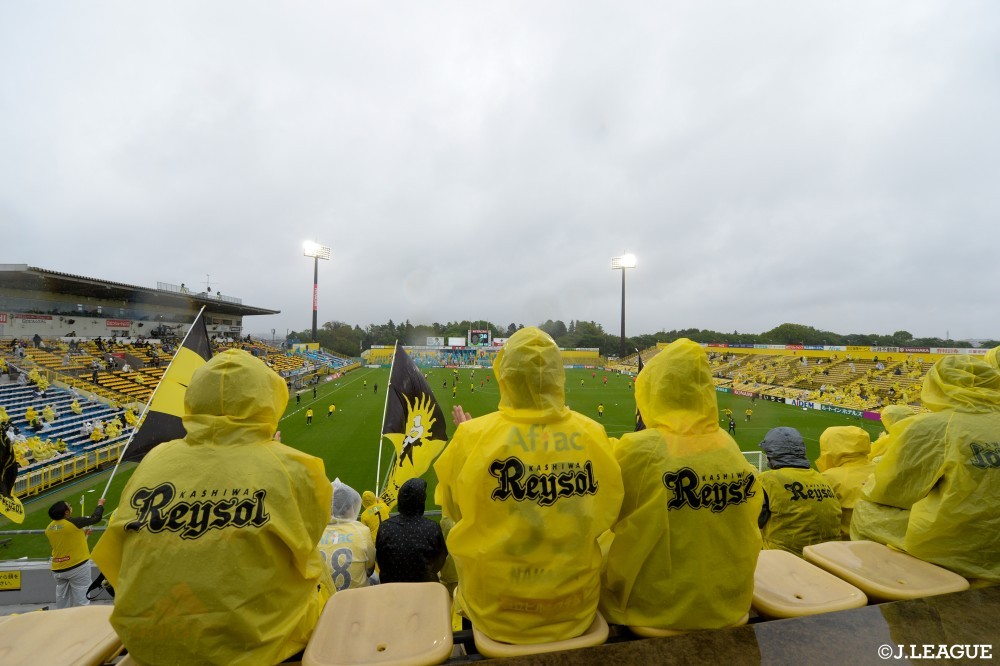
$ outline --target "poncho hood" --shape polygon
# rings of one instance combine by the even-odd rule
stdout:
[[[272,439],[288,401],[288,392],[284,380],[261,361],[245,351],[231,349],[216,355],[194,373],[185,395],[183,424],[187,432],[186,440],[189,444],[244,445],[250,442]]]
[[[868,465],[868,457],[871,447],[870,435],[862,428],[855,426],[837,426],[828,428],[820,435],[820,454],[816,461],[817,469],[821,472],[829,469],[846,465]]]
[[[710,433],[718,429],[718,403],[707,356],[700,346],[688,339],[679,339],[669,345],[650,360],[636,378],[636,402],[646,427],[657,427],[679,434],[701,434]]]
[[[786,467],[806,469],[810,467],[803,438],[797,429],[787,427],[778,427],[769,431],[759,446],[767,456],[769,466],[773,469],[788,468]]]
[[[934,364],[925,378],[921,395],[921,401],[924,406],[935,412],[950,409],[978,412],[995,410],[1000,403],[1000,371],[983,361],[966,355],[951,355],[941,359]]]
[[[510,337],[497,355],[494,368],[500,391],[499,411],[513,420],[539,423],[552,422],[563,418],[570,412],[565,403],[565,372],[560,352],[554,340],[546,333],[535,327],[528,327],[520,330]]]

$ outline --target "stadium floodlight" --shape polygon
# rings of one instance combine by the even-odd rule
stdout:
[[[306,241],[303,245],[303,256],[314,257],[314,276],[312,306],[312,342],[317,342],[318,271],[318,262],[320,259],[329,260],[331,257],[331,248],[324,246],[312,241]]]
[[[627,352],[625,332],[625,277],[626,269],[635,268],[637,264],[635,255],[631,254],[623,254],[623,255],[611,258],[611,266],[612,270],[621,270],[622,279],[621,316],[620,346],[620,358],[624,358]]]

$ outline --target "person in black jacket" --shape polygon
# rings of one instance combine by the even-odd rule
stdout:
[[[440,526],[435,522],[423,516],[426,498],[426,481],[416,477],[405,482],[399,490],[398,499],[399,514],[382,523],[377,534],[376,547],[376,558],[380,572],[380,583],[405,582],[439,582],[438,573],[443,566],[447,555],[447,549]]]

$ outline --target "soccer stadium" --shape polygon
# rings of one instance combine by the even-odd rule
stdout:
[[[427,481],[422,513],[451,530],[461,485],[444,491],[447,507],[436,504],[437,473],[456,429],[451,416],[457,405],[471,417],[495,417],[505,409],[505,365],[533,329],[523,329],[510,338],[494,337],[490,328],[470,329],[465,337],[429,338],[422,346],[373,346],[354,358],[323,349],[319,344],[257,339],[248,334],[246,318],[277,313],[233,298],[164,283],[149,288],[22,265],[0,266],[0,411],[4,440],[4,518],[0,519],[0,622],[41,631],[31,611],[56,606],[51,506],[62,502],[80,517],[92,514],[101,498],[120,512],[129,479],[158,460],[157,445],[184,436],[185,395],[196,371],[232,354],[266,368],[289,401],[278,419],[277,440],[322,462],[325,476],[358,491],[372,491],[396,517],[411,478]],[[987,370],[996,359],[988,349],[957,348],[688,343],[686,354],[701,355],[713,422],[698,426],[706,433],[724,433],[738,444],[749,479],[771,470],[763,443],[777,427],[799,432],[806,466],[833,455],[821,447],[827,431],[861,436],[866,474],[871,444],[886,437],[883,415],[894,408],[896,421],[941,409],[922,402],[933,369],[957,358]],[[334,593],[305,652],[292,660],[326,664],[316,656],[332,650],[348,656],[344,663],[383,663],[363,652],[374,642],[395,652],[401,663],[442,663],[497,659],[606,644],[627,656],[640,643],[687,635],[683,649],[704,649],[690,629],[647,626],[599,616],[575,639],[517,641],[517,632],[488,637],[458,611],[451,595],[460,579],[452,566],[450,577],[441,569],[439,583],[386,583],[369,588],[375,595]],[[819,617],[837,610],[876,608],[914,598],[937,609],[936,595],[986,586],[990,577],[964,575],[869,540],[849,541],[849,517],[842,535],[838,508],[833,541],[816,538],[796,550],[767,535],[752,575],[752,600],[732,625],[763,626],[778,619]],[[619,442],[652,429],[674,428],[652,412],[642,415],[641,378],[677,352],[677,345],[664,342],[629,356],[609,360],[596,349],[552,349],[556,374],[564,375],[565,406]],[[105,581],[88,591],[95,614],[72,618],[93,663],[135,663],[108,621],[114,601]],[[342,600],[342,613],[412,614],[409,627],[419,635],[402,637],[375,621],[346,637],[327,626]],[[506,492],[546,495],[544,479],[520,485],[516,473],[494,471]],[[350,582],[349,559],[328,562],[338,589]],[[87,530],[90,550],[110,527],[107,514]],[[976,450],[983,467],[995,466],[996,450],[988,443]],[[707,503],[712,492],[684,495],[678,478],[675,499]],[[716,507],[748,503],[730,488]],[[97,566],[87,563],[87,580],[104,578]],[[619,541],[630,528],[610,520]],[[261,495],[254,525],[266,523]],[[613,542],[600,550],[613,563],[616,552]],[[553,491],[550,500],[575,496],[576,491]],[[510,613],[501,606],[487,606],[496,617]],[[768,492],[772,512],[780,513],[777,497]],[[193,516],[185,529],[201,537]],[[226,485],[248,485],[237,473]],[[120,588],[129,580],[116,573]]]

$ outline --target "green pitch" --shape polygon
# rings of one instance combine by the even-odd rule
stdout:
[[[323,459],[329,479],[337,477],[359,491],[375,489],[388,368],[356,370],[338,380],[320,382],[314,399],[311,387],[301,391],[297,402],[294,391],[280,426],[282,442]],[[874,440],[882,430],[879,422],[759,400],[751,406],[751,399],[718,392],[719,409],[732,408],[737,425],[735,439],[744,451],[759,451],[758,445],[770,427],[789,426],[798,429],[805,439],[809,456],[813,461],[818,455],[820,434],[829,426],[857,425],[866,429]],[[613,438],[635,429],[635,405],[631,377],[589,370],[568,370],[566,388],[567,404],[573,409],[602,423]],[[500,395],[491,369],[470,370],[460,369],[456,395],[453,399],[453,371],[444,367],[424,370],[446,417],[449,438],[455,430],[451,418],[452,405],[460,404],[475,417],[496,410]],[[17,527],[0,518],[0,530],[23,529],[43,530],[48,523],[47,508],[61,498],[73,504],[75,516],[79,514],[81,496],[85,498],[85,512],[92,511],[107,482],[108,473],[82,480],[27,502],[25,523]],[[51,554],[45,535],[15,536],[9,546],[0,550],[0,560],[22,557],[47,558]],[[108,513],[117,506],[121,492],[134,466],[128,465],[118,472],[108,493]],[[393,448],[386,440],[382,447],[381,474],[383,478],[392,460]],[[429,484],[428,509],[433,508],[434,475],[432,470],[425,476]],[[306,409],[313,408],[313,425],[306,425]],[[604,418],[598,418],[598,403],[604,403]],[[751,421],[745,421],[745,409],[753,408]],[[92,547],[98,538],[97,532],[89,538]],[[332,403],[337,408],[331,415],[328,409]]]

